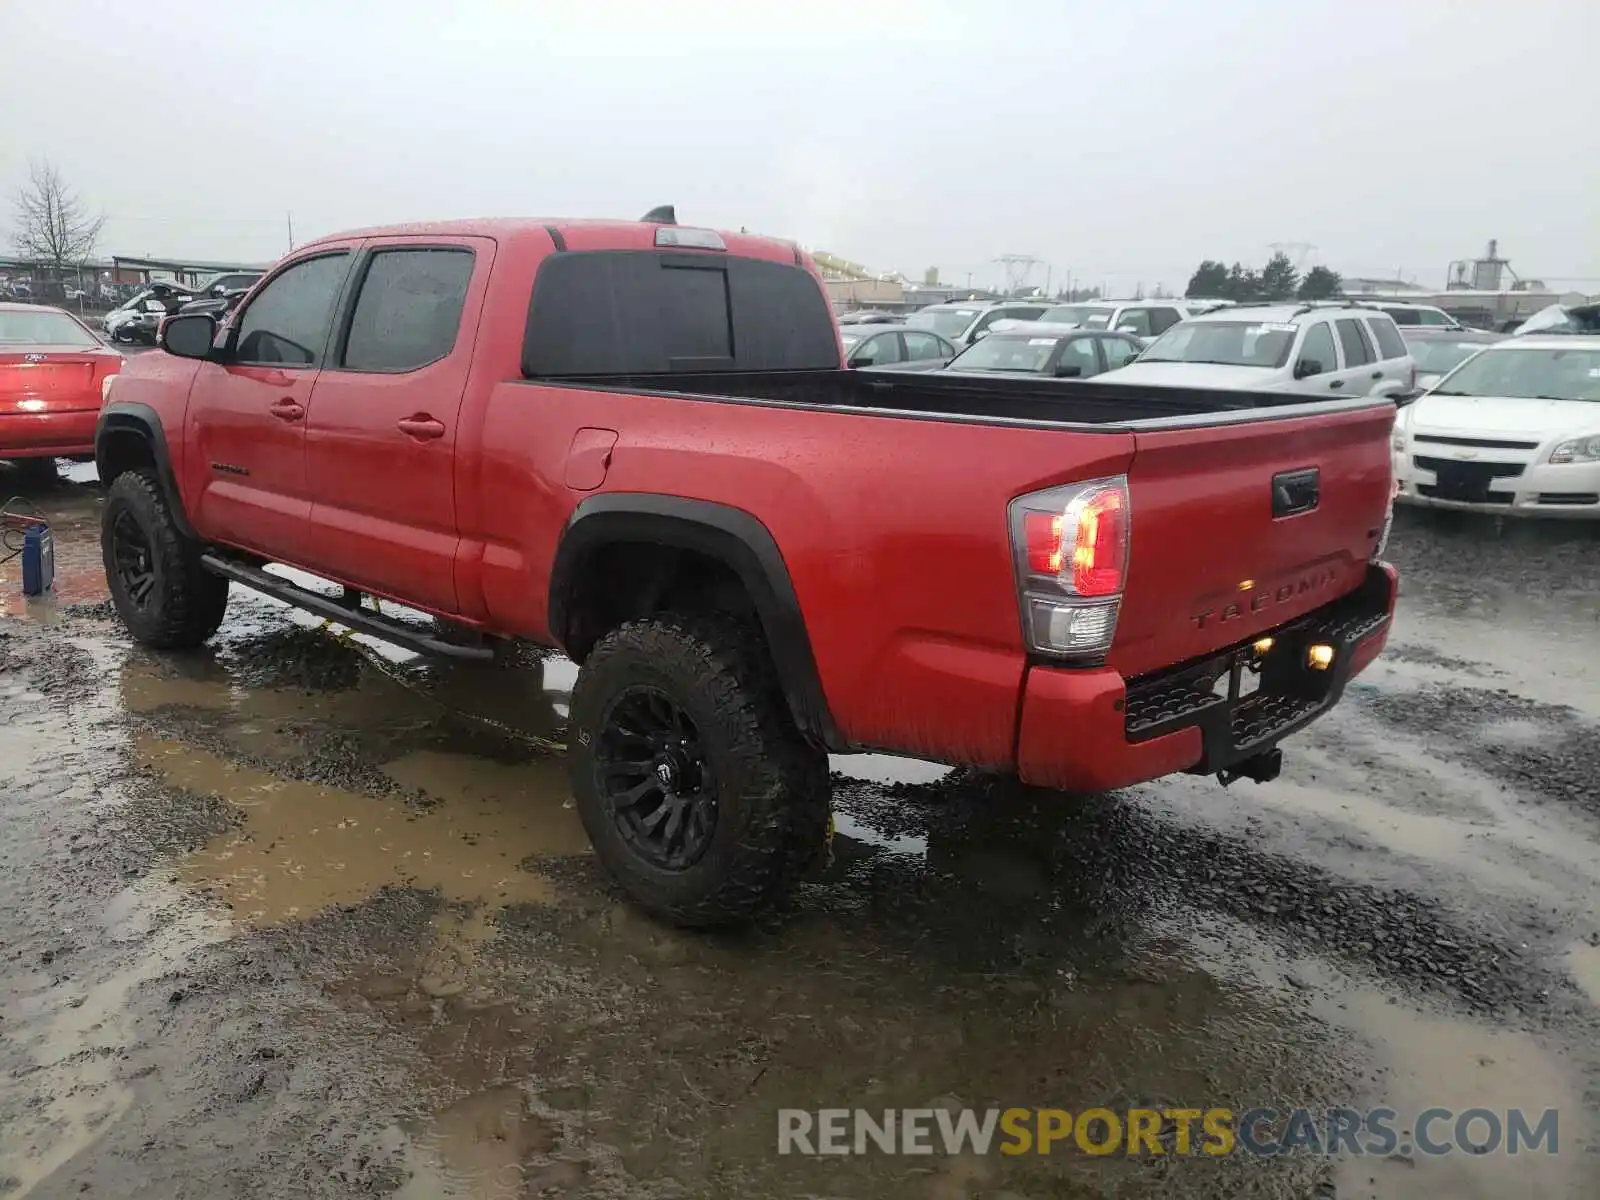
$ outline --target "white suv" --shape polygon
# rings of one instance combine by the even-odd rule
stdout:
[[[1391,318],[1374,308],[1350,304],[1288,304],[1230,307],[1198,315],[1176,325],[1148,346],[1137,362],[1099,377],[1104,382],[1227,389],[1296,391],[1325,396],[1400,395],[1415,390],[1416,365]]]

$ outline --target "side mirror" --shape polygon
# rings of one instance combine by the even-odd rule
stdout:
[[[848,359],[848,366],[851,368],[859,368],[873,365],[873,361],[871,357],[867,356],[858,356]]]
[[[182,314],[169,317],[162,325],[158,334],[158,340],[163,349],[174,356],[202,360],[210,357],[218,323],[210,314],[197,314]]]
[[[1082,365],[1075,363],[1061,363],[1056,366],[1054,373],[1057,378],[1079,378],[1082,374]]]
[[[1412,403],[1424,393],[1421,389],[1416,389],[1395,393],[1391,396],[1397,407],[1404,407]]]
[[[1299,359],[1296,364],[1293,373],[1294,379],[1299,380],[1322,374],[1324,369],[1322,364],[1319,360],[1309,359]]]
[[[1131,365],[1139,360],[1142,355],[1138,352],[1134,352],[1125,357],[1120,365],[1125,366]]]

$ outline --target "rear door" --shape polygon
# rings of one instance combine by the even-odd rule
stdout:
[[[1415,381],[1415,363],[1397,329],[1386,315],[1379,313],[1369,313],[1362,318],[1376,348],[1378,359],[1376,366],[1382,377],[1376,381],[1372,391],[1383,394],[1392,394],[1413,389]]]
[[[1395,412],[1391,402],[1376,401],[1351,410],[1295,417],[1258,418],[1200,428],[1140,430],[1135,422],[1136,449],[1129,476],[1132,523],[1127,584],[1109,664],[1132,677],[1235,644],[1331,601],[1360,583],[1385,523],[1390,491],[1389,439]]]
[[[495,253],[492,239],[459,237],[426,239],[374,238],[364,244],[325,367],[312,394],[306,426],[305,459],[311,506],[307,543],[310,568],[333,578],[447,613],[458,611],[453,569],[458,533],[454,471],[459,419],[483,297]]]
[[[1336,335],[1339,341],[1343,365],[1340,377],[1343,381],[1342,388],[1334,388],[1348,395],[1363,395],[1374,391],[1384,378],[1376,347],[1365,323],[1356,317],[1341,317],[1334,321]]]
[[[204,536],[252,550],[271,559],[303,564],[310,501],[306,485],[305,420],[314,385],[325,360],[332,321],[358,242],[321,246],[279,267],[253,294],[231,324],[219,361],[200,363],[191,388],[186,429],[186,494],[198,497],[196,523]]]

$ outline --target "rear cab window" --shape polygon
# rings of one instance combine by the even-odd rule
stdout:
[[[839,369],[838,339],[831,311],[817,280],[801,267],[785,263],[704,252],[603,250],[553,253],[541,263],[532,289],[521,366],[526,377],[657,374],[682,372]]]

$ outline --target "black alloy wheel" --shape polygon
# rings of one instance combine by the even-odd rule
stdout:
[[[654,685],[638,684],[621,692],[608,710],[598,737],[594,758],[595,782],[622,839],[645,861],[661,870],[682,871],[694,865],[710,847],[718,822],[715,780],[708,766],[701,734],[686,711],[669,695]]]
[[[117,512],[111,528],[112,556],[116,574],[126,598],[141,611],[148,610],[151,597],[155,590],[156,578],[153,549],[149,538],[131,511],[125,508]]]

